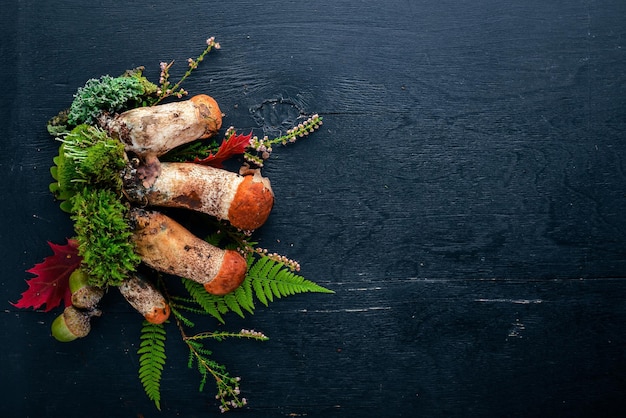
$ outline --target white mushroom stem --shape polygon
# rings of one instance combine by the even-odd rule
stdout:
[[[184,227],[169,217],[158,212],[139,209],[131,209],[130,214],[130,219],[135,228],[133,239],[135,250],[145,264],[156,270],[195,281],[203,285],[207,292],[218,295],[224,295],[236,289],[246,277],[247,263],[244,257],[237,251],[220,249],[197,237]]]
[[[162,294],[150,283],[146,280],[138,276],[134,275],[124,280],[119,287],[120,292],[133,308],[143,315],[147,321],[156,324],[164,323],[168,318],[170,314],[170,308]]]
[[[161,163],[159,177],[147,188],[140,177],[128,183],[126,189],[127,196],[132,200],[154,206],[185,208],[211,215],[221,220],[227,220],[234,226],[243,230],[254,230],[261,226],[267,219],[273,206],[274,198],[269,179],[262,176],[258,170],[253,171],[244,176],[222,169],[191,163]]]
[[[199,139],[210,137],[219,131],[222,121],[222,114],[216,101],[208,95],[197,95],[188,100],[149,107],[141,107],[129,110],[111,118],[102,118],[99,123],[106,129],[112,137],[120,140],[125,146],[126,152],[132,152],[140,156],[157,157],[180,145]]]

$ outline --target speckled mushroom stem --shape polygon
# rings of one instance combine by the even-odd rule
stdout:
[[[263,225],[269,216],[274,202],[274,196],[269,179],[262,177],[259,171],[255,171],[251,174],[242,175],[222,169],[191,163],[161,163],[160,173],[151,186],[146,188],[140,177],[127,183],[126,194],[130,199],[147,205],[184,208],[208,214],[222,220],[227,220],[235,227],[244,230],[254,230]]]
[[[221,127],[222,121],[222,114],[217,103],[211,96],[201,94],[195,96],[188,100],[149,107],[141,107],[129,110],[113,117],[104,116],[99,121],[100,125],[108,131],[109,135],[123,143],[127,153],[138,156],[143,162],[139,173],[145,185],[150,185],[159,173],[160,167],[158,157],[179,146],[200,139],[207,138],[217,133]]]
[[[149,322],[156,324],[160,324],[164,322],[169,318],[170,312],[170,308],[167,302],[161,293],[149,282],[143,278],[136,275],[134,275],[125,279],[119,287],[119,291],[132,307],[140,313]]]
[[[220,249],[197,237],[184,227],[169,217],[159,212],[135,208],[130,211],[130,221],[134,228],[133,240],[135,244],[135,250],[145,264],[156,270],[192,280],[202,284],[207,292],[218,295],[222,295],[232,292],[243,282],[247,269],[246,259],[237,251]]]
[[[140,156],[149,155],[161,156],[177,146],[199,139],[207,138],[217,133],[221,127],[222,121],[222,114],[217,103],[211,96],[201,94],[187,100],[149,107],[141,107],[132,109],[110,118],[99,121],[113,138],[119,139],[125,146],[127,152],[132,152]]]

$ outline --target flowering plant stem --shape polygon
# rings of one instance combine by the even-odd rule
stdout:
[[[181,98],[189,93],[180,87],[183,82],[187,79],[198,66],[199,63],[203,61],[205,56],[213,49],[220,49],[221,47],[219,43],[215,41],[215,37],[211,37],[206,40],[207,47],[203,51],[196,59],[188,58],[188,69],[179,81],[172,86],[169,80],[170,75],[169,71],[174,62],[172,61],[168,63],[164,62],[160,63],[161,72],[160,77],[160,85],[157,91],[158,98],[151,104],[153,106],[158,104],[171,95],[176,95],[177,98]]]
[[[189,352],[188,368],[194,368],[194,363],[202,377],[200,383],[199,390],[202,391],[210,374],[215,381],[217,390],[216,399],[220,401],[220,411],[225,412],[233,408],[239,408],[245,406],[247,402],[246,398],[240,397],[240,389],[239,387],[240,377],[233,377],[227,372],[225,367],[214,360],[210,357],[212,352],[203,345],[203,340],[207,340],[212,339],[218,341],[222,341],[227,338],[241,338],[252,339],[266,342],[269,338],[260,332],[243,329],[238,332],[202,332],[191,336],[187,335],[183,323],[191,324],[189,320],[182,316],[179,310],[173,309],[175,320],[183,341],[187,345]]]

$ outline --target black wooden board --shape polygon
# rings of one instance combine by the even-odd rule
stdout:
[[[275,151],[263,172],[271,179],[277,200],[269,222],[254,235],[261,245],[300,261],[302,275],[336,291],[333,295],[305,294],[279,300],[243,319],[229,316],[223,330],[257,329],[270,336],[269,342],[227,341],[214,346],[215,357],[242,379],[242,391],[250,404],[231,416],[278,417],[449,416],[621,416],[626,405],[626,193],[626,3],[620,0],[540,1],[284,1],[92,2],[23,0],[4,5],[1,20],[2,125],[0,237],[4,270],[0,278],[3,293],[1,410],[4,417],[199,417],[219,413],[211,383],[199,394],[199,374],[187,368],[187,354],[173,329],[168,336],[168,361],[162,380],[162,413],[146,398],[137,375],[140,318],[117,296],[108,297],[89,337],[71,344],[55,343],[48,331],[55,314],[16,309],[11,305],[26,288],[27,269],[50,254],[46,241],[59,243],[72,234],[71,223],[48,192],[49,168],[58,146],[45,132],[46,121],[71,102],[72,95],[87,79],[145,65],[148,78],[158,79],[159,61],[177,60],[172,71],[183,74],[186,59],[197,54],[208,36],[215,35],[222,45],[184,86],[192,93],[211,93],[226,113],[224,124],[260,135],[285,132],[298,114],[320,113],[325,125],[312,136]]]

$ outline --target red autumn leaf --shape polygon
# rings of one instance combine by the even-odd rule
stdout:
[[[45,258],[43,262],[37,264],[26,272],[37,276],[26,281],[29,287],[26,291],[22,293],[21,298],[18,302],[12,305],[19,308],[31,308],[38,309],[45,305],[44,311],[47,312],[60,305],[62,301],[68,306],[71,304],[71,293],[69,287],[69,278],[71,274],[80,264],[82,259],[78,254],[78,243],[74,240],[68,240],[66,245],[59,245],[48,242],[54,253],[53,255]]]
[[[218,168],[222,168],[223,162],[235,155],[244,153],[247,146],[248,146],[253,133],[247,134],[249,135],[234,134],[224,139],[217,152],[203,159],[196,158],[193,163],[212,166]]]

